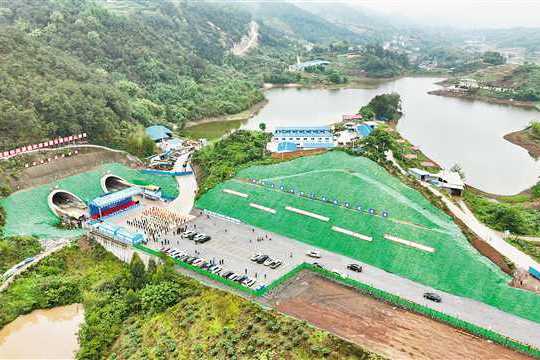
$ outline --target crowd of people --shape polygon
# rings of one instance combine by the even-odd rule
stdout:
[[[157,242],[163,245],[168,245],[169,240],[165,239],[168,235],[178,235],[185,231],[186,229],[189,218],[166,209],[158,207],[151,207],[143,210],[140,216],[127,220],[127,224],[140,230],[145,234],[147,241]]]

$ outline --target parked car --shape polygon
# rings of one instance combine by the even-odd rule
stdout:
[[[191,264],[196,266],[204,261],[203,259],[199,258],[198,258],[191,263]]]
[[[193,240],[196,240],[204,237],[208,235],[201,233],[199,233],[193,237]]]
[[[194,239],[195,243],[201,244],[206,242],[210,240],[211,238],[210,236],[206,235],[202,236],[199,236]]]
[[[253,279],[249,279],[246,283],[245,281],[245,285],[249,287],[252,287],[256,282],[257,281]]]
[[[251,261],[255,261],[261,256],[263,255],[261,253],[257,253],[253,255],[250,259]]]
[[[239,276],[236,280],[236,281],[241,283],[245,280],[249,278],[247,275],[243,275]]]
[[[278,260],[276,261],[274,261],[270,266],[270,268],[275,269],[276,269],[280,266],[282,265],[282,261]]]
[[[273,259],[269,257],[269,258],[266,259],[263,264],[265,266],[270,266],[274,261],[274,259]]]
[[[353,263],[348,265],[347,264],[347,269],[348,269],[355,272],[362,272],[362,266],[358,264]]]
[[[234,272],[229,270],[230,271],[225,271],[222,275],[223,278],[227,278],[233,274],[234,274]]]
[[[314,258],[321,258],[321,256],[320,252],[315,250],[312,250],[308,252],[307,251],[306,255]]]
[[[228,280],[236,281],[240,276],[239,274],[233,273],[232,275],[228,277],[230,279]]]
[[[193,231],[188,231],[183,233],[182,233],[181,237],[184,238],[191,238],[196,235],[197,235],[197,233]]]
[[[429,292],[425,292],[427,293],[424,293],[423,297],[427,299],[438,303],[442,302],[442,300],[441,296],[435,293]]]
[[[255,261],[259,264],[263,264],[269,257],[268,255],[263,255],[261,256]]]

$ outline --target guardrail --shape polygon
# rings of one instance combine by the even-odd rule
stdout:
[[[532,346],[517,341],[500,334],[430,308],[413,302],[353,279],[344,277],[323,268],[307,263],[302,263],[286,274],[274,281],[264,288],[259,290],[254,290],[195,266],[173,259],[175,264],[205,276],[213,280],[255,297],[261,297],[294,277],[303,270],[308,270],[316,273],[328,279],[353,287],[364,294],[389,303],[395,306],[423,315],[486,339],[515,350],[534,357],[540,358],[540,350]],[[161,257],[163,254],[159,251],[148,248],[139,244],[134,247],[151,255]]]
[[[169,171],[163,170],[147,169],[143,169],[142,172],[145,173],[154,175],[169,176],[185,176],[193,174],[193,171]]]

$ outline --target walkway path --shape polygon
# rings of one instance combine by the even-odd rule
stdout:
[[[45,242],[45,249],[40,253],[34,257],[35,260],[18,269],[15,273],[0,285],[0,292],[1,292],[8,288],[11,283],[15,280],[17,276],[21,274],[31,267],[38,263],[43,259],[55,252],[60,250],[70,243],[70,239],[62,239],[49,243]]]
[[[506,257],[516,265],[516,267],[526,270],[532,267],[540,270],[540,264],[529,256],[506,242],[500,233],[491,229],[478,220],[462,200],[458,201],[458,205],[449,199],[431,185],[420,180],[419,183],[435,195],[440,198],[454,216],[461,220],[465,225],[481,239],[492,246],[501,254]],[[387,159],[394,164],[402,174],[406,175],[405,171],[397,162],[390,151],[387,155]]]
[[[193,172],[193,174],[182,176],[177,176],[176,178],[179,190],[179,194],[177,198],[170,202],[168,206],[173,210],[184,215],[189,215],[194,205],[196,194],[198,188],[195,175]],[[173,168],[173,171],[192,171],[191,165],[189,162],[191,152],[186,152],[178,158]],[[187,162],[188,163],[187,168],[183,169],[183,164]]]

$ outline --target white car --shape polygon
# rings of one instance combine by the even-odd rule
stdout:
[[[266,266],[268,266],[272,264],[275,260],[271,258],[268,258],[268,259],[264,261],[263,265]]]
[[[321,256],[320,252],[315,250],[312,250],[308,252],[307,251],[306,255],[314,258],[321,258]]]

